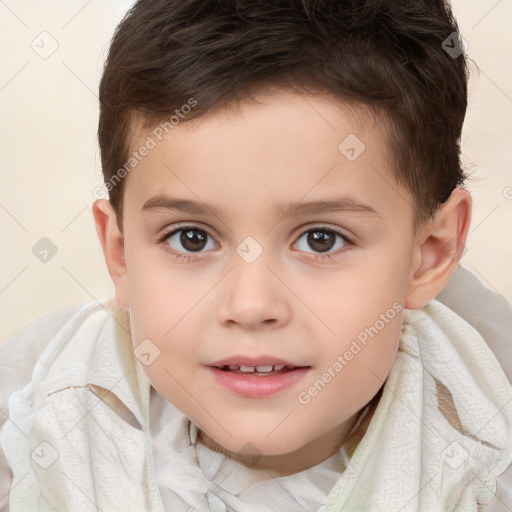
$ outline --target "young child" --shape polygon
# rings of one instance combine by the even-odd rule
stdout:
[[[471,221],[471,196],[463,187],[459,142],[467,101],[467,67],[451,8],[444,1],[258,1],[141,0],[130,10],[115,32],[100,86],[99,143],[108,198],[93,203],[94,220],[115,289],[115,298],[51,317],[49,321],[2,344],[0,376],[4,421],[0,438],[5,463],[1,465],[0,508],[13,511],[320,511],[510,511],[512,444],[512,390],[506,375],[476,326],[436,298],[462,269],[458,265]],[[511,309],[467,276],[453,303],[463,294],[482,294],[482,303],[498,304],[504,317]],[[507,349],[496,334],[487,339],[497,354]]]

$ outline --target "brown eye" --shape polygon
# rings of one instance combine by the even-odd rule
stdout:
[[[196,230],[182,230],[179,239],[180,242],[185,249],[189,251],[199,251],[205,247],[207,240],[207,235],[203,232]]]
[[[310,247],[316,251],[321,252],[325,252],[331,249],[335,245],[336,241],[336,234],[333,232],[324,231],[320,230],[317,230],[308,232],[307,237],[307,243]]]
[[[182,227],[172,231],[161,240],[166,242],[175,252],[198,252],[203,251],[208,244],[211,238],[209,234],[202,230],[195,227]],[[210,243],[213,248],[218,245],[211,239]]]
[[[334,250],[334,255],[338,249],[342,249],[348,246],[352,245],[351,241],[341,233],[330,228],[318,227],[309,230],[303,233],[299,238],[296,244],[299,250],[313,255],[314,258],[322,259],[324,257],[331,258],[331,252],[323,257],[321,253],[326,253]],[[319,257],[314,255],[319,253],[320,253]]]

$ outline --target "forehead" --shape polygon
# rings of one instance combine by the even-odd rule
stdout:
[[[285,90],[275,90],[261,93],[252,100],[233,105],[187,121],[185,114],[183,121],[172,125],[163,125],[143,130],[141,121],[134,128],[130,151],[134,151],[149,143],[152,147],[127,177],[125,188],[125,207],[140,210],[156,195],[165,195],[209,203],[224,215],[240,215],[242,205],[244,215],[266,216],[282,215],[285,205],[298,201],[313,201],[342,196],[370,206],[383,216],[412,215],[412,200],[408,192],[398,186],[393,171],[393,160],[386,143],[387,133],[383,120],[360,108],[349,105],[329,95],[308,94]]]

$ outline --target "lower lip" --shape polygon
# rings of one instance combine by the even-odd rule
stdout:
[[[247,397],[260,398],[276,394],[300,381],[309,371],[310,367],[304,367],[282,373],[267,376],[245,375],[219,369],[215,367],[208,367],[213,374],[218,383],[219,383],[231,391],[241,396]]]

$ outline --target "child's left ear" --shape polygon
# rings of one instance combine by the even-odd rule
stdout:
[[[414,261],[411,279],[405,299],[404,306],[409,309],[418,309],[424,306],[438,295],[447,283],[458,263],[464,251],[471,219],[472,198],[467,190],[457,187],[452,193],[446,202],[442,204],[436,212],[433,220],[430,220],[420,233],[415,248]]]

